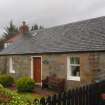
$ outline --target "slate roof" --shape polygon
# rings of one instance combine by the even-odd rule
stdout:
[[[101,51],[105,51],[105,17],[103,16],[104,17],[100,17],[92,19],[72,23],[45,29],[40,30],[27,33],[23,35],[21,39],[17,41],[7,48],[0,52],[0,55],[18,54],[31,54],[48,53],[61,53],[76,52],[80,52]]]

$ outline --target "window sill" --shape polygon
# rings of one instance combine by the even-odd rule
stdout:
[[[80,81],[80,77],[77,77],[71,76],[66,79],[68,80],[79,81]]]
[[[13,70],[11,70],[10,73],[15,74],[15,71]]]

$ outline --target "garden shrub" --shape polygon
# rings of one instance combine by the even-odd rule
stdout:
[[[0,89],[4,88],[2,84],[0,84]]]
[[[0,84],[1,84],[5,87],[7,87],[11,86],[14,82],[14,81],[13,77],[12,77],[8,75],[0,75]]]
[[[28,77],[23,77],[19,79],[16,83],[16,85],[18,92],[32,92],[33,90],[35,85],[35,81]]]
[[[5,100],[2,100],[2,104],[1,102],[0,105],[31,105],[33,104],[29,104],[28,100],[23,96],[20,95],[15,92],[5,88],[1,88],[3,89],[0,89],[0,93],[1,93],[6,96],[11,98],[11,99],[7,104],[4,102],[3,101]]]

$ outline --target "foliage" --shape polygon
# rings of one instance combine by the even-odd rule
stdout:
[[[4,89],[0,89],[0,93],[1,93],[7,96],[11,97],[11,99],[8,104],[5,105],[29,105],[28,102],[28,100],[24,99],[26,98],[20,95],[15,92],[13,92],[10,90],[3,88]],[[4,103],[1,104],[4,105]]]
[[[5,87],[11,86],[14,82],[14,81],[13,77],[12,77],[8,75],[0,75],[0,84],[1,84]]]
[[[2,103],[0,103],[0,105],[35,105],[37,104],[33,104],[34,100],[35,99],[39,99],[42,97],[40,96],[35,96],[31,94],[33,93],[23,93],[25,94],[21,93],[17,93],[16,91],[12,91],[8,89],[4,88],[3,88],[1,89],[0,90],[0,94],[2,94],[6,96],[11,98],[9,102],[6,104],[2,101]]]
[[[0,49],[1,51],[4,47],[4,42],[5,42],[4,38],[0,38]]]
[[[35,81],[30,78],[26,77],[23,77],[19,79],[16,83],[17,90],[20,92],[32,92],[34,88],[35,84]]]
[[[2,84],[0,84],[0,89],[4,88]]]
[[[6,104],[3,99],[1,104],[0,102],[0,105],[36,105],[32,103],[35,101],[33,100],[35,99],[39,99],[42,97],[40,96],[35,96],[31,94],[33,93],[23,93],[25,94],[21,93],[17,93],[16,91],[12,91],[6,88],[0,88],[0,94],[2,94],[8,97],[10,97],[10,101]]]
[[[5,39],[11,38],[9,37],[13,36],[18,32],[20,31],[18,30],[17,26],[14,25],[12,21],[10,21],[9,26],[8,25],[5,29],[4,36]]]
[[[9,97],[11,99],[7,102],[9,103],[5,103],[6,98],[5,100],[4,98],[1,102],[0,100],[0,105],[36,105],[34,102],[35,99],[39,99],[38,100],[42,97],[40,96],[36,95],[38,96],[31,94],[33,93],[17,93],[16,91],[10,90],[6,88],[0,88],[0,95],[2,95],[6,97]]]
[[[44,28],[44,27],[40,25],[39,27],[36,23],[35,25],[34,24],[31,28],[31,31],[42,29]]]
[[[41,99],[43,97],[38,95],[34,95],[31,93],[19,93],[19,95],[20,95],[26,99],[27,100],[29,101],[27,102],[33,103],[35,99]]]

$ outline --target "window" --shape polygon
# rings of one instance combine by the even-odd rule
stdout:
[[[15,73],[15,70],[13,68],[13,63],[14,65],[13,58],[11,56],[9,59],[9,72],[11,73]]]
[[[67,79],[70,80],[78,80],[79,82],[80,78],[80,58],[78,57],[68,57],[68,66]]]

